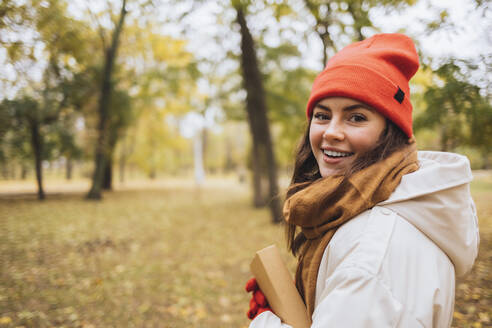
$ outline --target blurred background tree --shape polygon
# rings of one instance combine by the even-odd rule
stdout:
[[[66,12],[67,4],[61,1],[33,1],[19,4],[13,1],[7,1],[4,5],[1,28],[7,40],[1,40],[7,52],[6,60],[14,67],[15,80],[8,87],[13,89],[21,88],[17,98],[12,100],[5,99],[1,105],[3,111],[7,112],[5,125],[10,127],[12,134],[21,133],[9,140],[19,142],[19,136],[23,135],[26,139],[30,140],[31,152],[34,163],[38,188],[38,199],[44,199],[42,161],[49,158],[46,140],[49,134],[66,132],[74,127],[66,125],[67,117],[75,112],[70,110],[76,97],[72,94],[77,86],[75,77],[78,72],[78,64],[88,57],[84,44],[82,35],[86,29],[83,23],[69,17]],[[44,61],[44,67],[39,68],[40,78],[36,79],[30,75],[30,69],[39,59]],[[67,152],[70,147],[66,143],[70,139],[65,139],[65,145],[59,143],[57,146]],[[61,121],[65,121],[65,125],[59,125]]]
[[[192,174],[195,163],[201,163],[205,174],[235,174],[241,181],[251,181],[253,205],[270,207],[272,222],[280,219],[281,189],[287,182],[296,146],[306,123],[304,111],[313,79],[337,50],[349,43],[389,29],[385,19],[426,7],[428,15],[412,24],[421,26],[427,37],[460,33],[450,8],[437,6],[425,0],[336,0],[332,1],[304,0],[263,1],[223,0],[210,2],[197,0],[174,1],[170,0],[110,0],[103,2],[68,2],[64,0],[7,0],[0,3],[0,60],[3,64],[0,82],[2,88],[0,112],[0,164],[2,179],[28,178],[33,171],[36,178],[39,198],[43,198],[43,167],[63,166],[65,179],[92,177],[88,197],[98,199],[102,191],[114,188],[115,169],[119,174],[118,184],[142,175],[153,179],[167,176]],[[416,135],[422,148],[462,152],[471,157],[473,168],[489,168],[491,157],[489,137],[491,120],[490,39],[483,39],[484,51],[473,56],[425,53],[423,33],[408,31],[421,49],[422,68],[412,82]],[[490,1],[477,1],[469,11],[483,18],[484,32],[489,25]],[[392,22],[391,32],[406,31]],[[194,144],[201,144],[199,155]]]
[[[490,168],[489,157],[492,146],[489,136],[492,132],[492,109],[491,96],[487,91],[468,81],[469,71],[476,69],[476,66],[469,62],[458,61],[451,59],[433,72],[434,76],[433,82],[423,93],[425,109],[416,119],[415,124],[416,131],[431,129],[437,134],[436,138],[439,142],[439,150],[446,151],[453,151],[462,146],[467,146],[477,149],[483,159],[482,168]]]

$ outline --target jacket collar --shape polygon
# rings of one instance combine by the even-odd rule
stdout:
[[[466,156],[453,153],[430,151],[418,151],[418,157],[420,169],[414,172],[403,176],[402,181],[389,198],[379,205],[384,205],[394,203],[424,195],[434,193],[446,189],[469,183],[471,182],[473,178],[469,162]]]

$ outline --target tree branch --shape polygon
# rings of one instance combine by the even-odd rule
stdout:
[[[103,49],[106,49],[106,40],[104,32],[104,29],[99,19],[95,13],[91,10],[89,5],[88,5],[86,7],[86,9],[89,15],[93,20],[96,23],[98,32],[100,38],[102,43]]]

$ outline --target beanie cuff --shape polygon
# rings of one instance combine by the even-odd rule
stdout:
[[[312,116],[313,109],[318,102],[327,97],[347,97],[364,103],[374,108],[397,125],[408,137],[412,137],[412,106],[409,97],[408,83],[402,75],[402,85],[397,85],[384,76],[373,70],[364,66],[363,65],[339,65],[325,69],[316,79],[314,82],[311,95],[307,105],[307,109],[306,113],[308,118]]]

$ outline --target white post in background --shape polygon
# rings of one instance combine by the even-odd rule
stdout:
[[[202,139],[204,134],[202,133],[203,129],[199,129],[195,134],[193,142],[194,164],[194,172],[196,185],[199,187],[203,184],[205,177],[203,158],[203,143]]]

